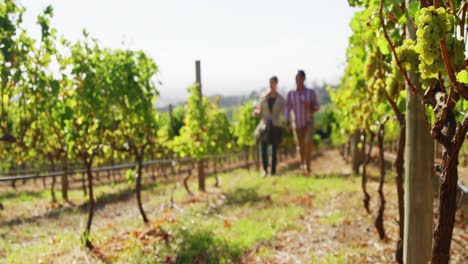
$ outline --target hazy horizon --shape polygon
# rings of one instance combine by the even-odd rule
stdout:
[[[204,94],[239,95],[266,87],[270,76],[275,75],[279,77],[281,87],[294,88],[294,75],[298,69],[304,69],[308,75],[308,83],[315,82],[337,84],[344,69],[347,40],[351,33],[348,24],[354,12],[348,5],[347,1],[316,1],[298,0],[284,1],[248,0],[228,1],[202,0],[195,1],[183,0],[164,1],[160,0],[136,0],[131,2],[120,0],[78,1],[20,0],[27,10],[25,17],[26,27],[31,34],[39,37],[39,29],[36,23],[37,14],[48,4],[52,4],[55,10],[52,26],[58,29],[58,33],[73,41],[80,39],[83,27],[105,47],[118,48],[142,49],[154,58],[160,69],[158,79],[162,84],[157,85],[161,95],[160,105],[183,100],[187,97],[186,88],[195,80],[195,60],[201,60],[202,68],[202,79]]]

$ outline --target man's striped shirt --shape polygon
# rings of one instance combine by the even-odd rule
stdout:
[[[296,90],[292,90],[288,93],[287,97],[286,108],[286,122],[290,124],[291,117],[290,115],[292,110],[294,114],[295,126],[297,129],[306,127],[308,122],[313,122],[314,118],[314,113],[305,107],[304,102],[307,102],[312,108],[315,112],[319,109],[319,105],[315,91],[313,89],[305,88],[300,93]]]

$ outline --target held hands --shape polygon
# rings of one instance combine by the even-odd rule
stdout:
[[[256,117],[260,116],[260,107],[258,106],[256,106],[253,111],[252,114],[252,116]]]

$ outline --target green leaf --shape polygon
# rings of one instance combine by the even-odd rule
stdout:
[[[127,170],[125,175],[128,183],[131,184],[133,183],[136,177],[134,170],[129,170],[131,169]]]
[[[465,112],[468,111],[468,100],[462,100],[462,108],[461,110]]]
[[[408,13],[410,17],[415,17],[417,13],[418,13],[420,9],[420,5],[419,1],[415,1],[417,2],[411,2],[409,6],[408,7]]]
[[[468,74],[467,70],[464,70],[460,71],[457,75],[457,81],[461,83],[468,84]]]
[[[377,44],[380,50],[383,55],[387,55],[390,54],[390,48],[388,42],[385,38],[383,34],[382,33],[378,39],[378,40]]]
[[[405,25],[407,22],[407,18],[404,14],[403,16],[401,16],[398,22],[400,25]]]
[[[86,231],[81,235],[81,242],[83,246],[84,244],[84,247],[89,239],[89,233],[90,232]]]
[[[110,147],[106,145],[106,146],[103,147],[103,151],[106,155],[107,154],[110,152],[111,148]]]
[[[9,99],[9,98],[8,94],[4,94],[2,99],[3,101],[3,105],[8,105]]]

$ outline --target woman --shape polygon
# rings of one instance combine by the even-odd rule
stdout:
[[[256,133],[261,145],[261,152],[263,167],[262,176],[267,176],[269,164],[268,153],[268,146],[271,145],[272,153],[271,172],[270,170],[271,175],[275,175],[276,171],[278,146],[282,140],[283,129],[281,123],[281,116],[283,116],[285,104],[284,98],[277,92],[278,78],[274,76],[270,78],[270,91],[263,95],[261,98],[260,104],[256,110],[256,115],[261,117],[261,120],[257,128]]]

